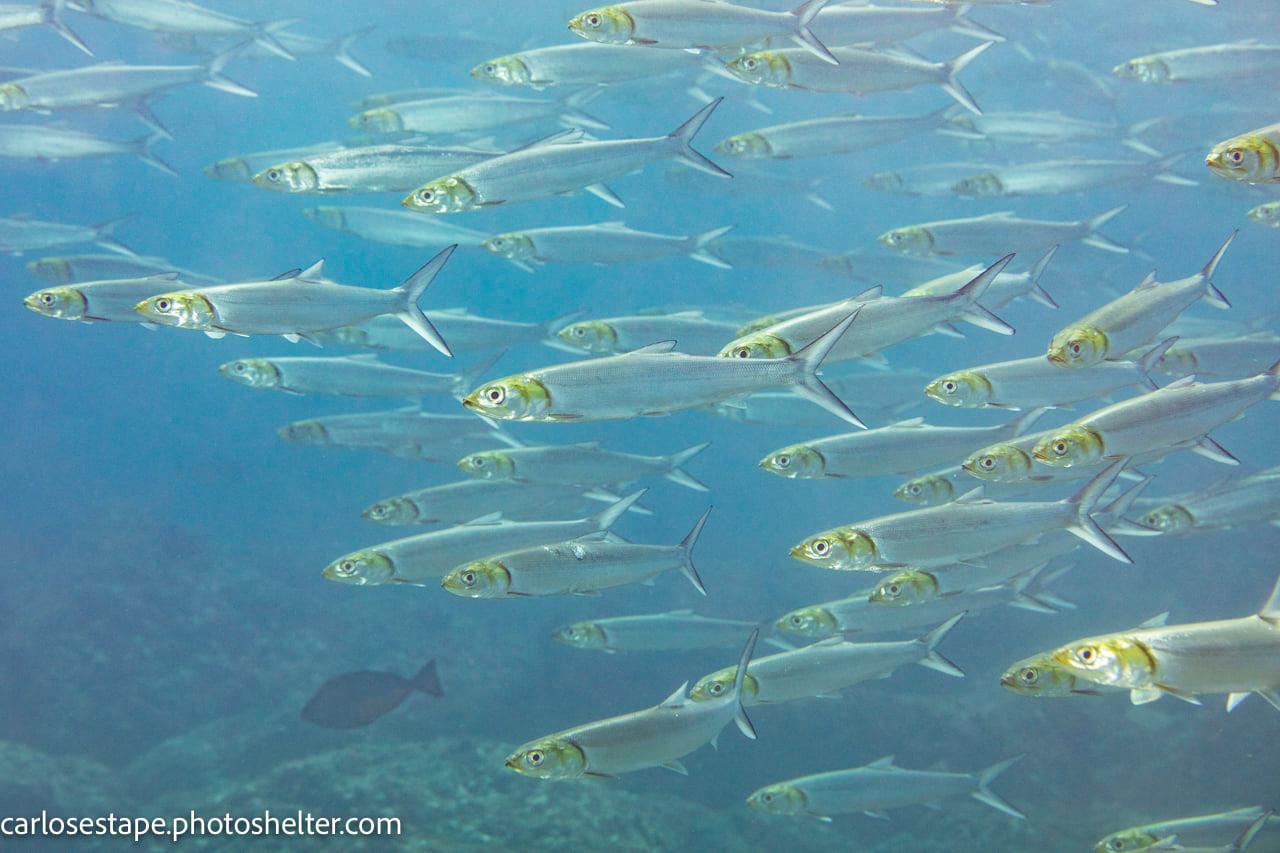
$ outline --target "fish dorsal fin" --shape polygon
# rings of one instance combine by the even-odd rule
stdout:
[[[364,353],[345,356],[345,360],[368,363],[374,362],[374,363],[378,362],[378,355],[375,353]]]
[[[627,541],[608,530],[589,533],[569,541],[577,542],[600,543],[618,543]]]
[[[462,526],[482,525],[499,524],[503,519],[503,512],[497,511],[483,515],[466,522]]]
[[[889,425],[888,429],[909,428],[918,427],[924,425],[925,420],[924,417],[916,417],[914,418],[906,419]]]
[[[673,340],[665,340],[653,343],[628,352],[626,355],[647,354],[658,354],[671,352],[675,347],[677,342]]]
[[[867,768],[884,769],[899,769],[893,763],[895,756],[891,754],[882,757],[866,765]]]
[[[281,281],[296,278],[301,274],[302,270],[299,268],[294,268],[271,278],[269,281]]]
[[[572,128],[536,140],[507,152],[509,154],[550,145],[570,144],[580,141],[584,135],[584,131],[579,128]]]
[[[1146,290],[1157,286],[1156,271],[1152,270],[1134,289],[1135,291]]]
[[[688,682],[686,681],[661,703],[659,707],[666,708],[676,708],[683,707],[689,703],[686,693]]]
[[[1166,625],[1169,616],[1169,612],[1165,611],[1150,618],[1141,623],[1138,628],[1149,628],[1160,627]]]
[[[985,486],[979,486],[967,492],[966,492],[954,501],[954,503],[975,503],[985,499]]]
[[[1016,213],[1013,211],[1005,210],[991,213],[974,218],[977,219],[1007,219],[1013,217]]]
[[[852,297],[850,301],[868,301],[883,297],[883,286],[876,285],[861,292]]]
[[[584,450],[594,450],[599,449],[600,445],[598,441],[593,441],[589,442],[580,442],[561,446],[562,448],[570,448]]]
[[[167,272],[143,277],[142,281],[176,281],[179,277],[179,273],[175,272]]]
[[[704,319],[704,312],[701,310],[686,310],[662,315],[666,318],[697,319]]]
[[[631,231],[624,221],[618,220],[611,220],[605,222],[597,223],[595,227],[607,229]]]
[[[318,260],[310,266],[299,273],[296,277],[301,281],[314,281],[322,275],[324,260],[323,258]]]
[[[1280,625],[1280,579],[1278,579],[1272,590],[1271,594],[1259,613],[1260,617],[1274,625]]]
[[[1192,386],[1197,383],[1197,378],[1193,375],[1190,376],[1182,377],[1164,386],[1161,390],[1167,390],[1177,388],[1183,388]]]

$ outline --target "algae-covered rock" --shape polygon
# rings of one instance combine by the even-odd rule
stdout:
[[[131,813],[135,807],[109,769],[90,760],[64,756],[55,757],[9,741],[0,741],[0,816],[37,816],[43,811],[59,816],[90,816]]]

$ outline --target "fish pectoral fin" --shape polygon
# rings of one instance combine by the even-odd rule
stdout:
[[[1204,704],[1193,694],[1187,692],[1167,685],[1157,683],[1155,687],[1159,690],[1181,700],[1197,706]]]
[[[612,190],[602,183],[597,183],[583,188],[589,193],[611,205],[618,208],[625,208],[625,204]]]
[[[581,419],[580,415],[561,413],[552,413],[547,416],[549,420],[558,421],[567,421]]]
[[[1229,713],[1235,709],[1239,704],[1249,697],[1250,693],[1248,690],[1241,692],[1233,692],[1228,695],[1226,702],[1226,711]]]
[[[1153,688],[1135,688],[1130,691],[1130,699],[1132,704],[1137,705],[1143,705],[1157,700],[1161,698],[1163,694],[1159,689]]]
[[[205,330],[204,334],[211,339],[221,339],[225,337],[227,333],[225,331],[217,330]]]
[[[586,771],[582,774],[586,777],[605,779],[613,779],[617,778],[615,775],[590,771]]]
[[[643,417],[663,417],[670,416],[671,412],[661,411],[642,412],[641,415]]]
[[[663,763],[659,766],[685,776],[689,775],[686,767],[679,760],[673,759]]]
[[[281,335],[284,339],[291,343],[297,344],[302,338],[300,334],[292,333],[287,333]]]
[[[882,820],[889,820],[889,816],[883,811],[866,810],[862,813],[869,817]],[[830,822],[831,818],[825,818],[826,822]],[[818,820],[823,820],[825,819],[819,816]]]
[[[1202,438],[1191,448],[1192,452],[1218,463],[1236,466],[1241,463],[1238,459],[1213,439],[1207,435]]]
[[[587,589],[588,590],[575,590],[571,593],[576,596],[599,598],[601,595],[600,591]]]

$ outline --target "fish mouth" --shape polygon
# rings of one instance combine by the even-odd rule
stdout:
[[[518,770],[518,763],[516,758],[514,756],[508,757],[505,761],[505,766],[510,769],[514,770]]]
[[[1061,365],[1065,365],[1067,362],[1066,358],[1060,354],[1056,353],[1051,353],[1047,355],[1047,359],[1052,363]]]

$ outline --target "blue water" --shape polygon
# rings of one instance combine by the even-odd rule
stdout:
[[[1001,691],[997,677],[1013,661],[1074,638],[1131,626],[1164,609],[1183,622],[1254,613],[1276,578],[1277,531],[1265,526],[1178,539],[1125,539],[1137,565],[1127,568],[1083,547],[1056,590],[1079,609],[1053,616],[1000,607],[961,623],[943,649],[968,675],[962,682],[914,666],[831,699],[752,708],[758,743],[726,730],[718,747],[688,756],[689,778],[651,769],[615,781],[553,784],[517,778],[501,765],[507,749],[549,732],[657,703],[681,683],[732,663],[736,649],[606,655],[553,644],[549,632],[566,621],[693,607],[705,615],[769,621],[789,609],[850,594],[867,578],[822,572],[789,559],[787,548],[816,530],[905,508],[889,496],[900,477],[841,482],[777,480],[755,466],[769,450],[845,427],[776,429],[731,423],[700,411],[610,425],[512,427],[524,442],[594,441],[635,453],[668,453],[707,439],[713,446],[688,465],[710,496],[656,480],[645,499],[653,517],[627,516],[617,530],[635,542],[676,543],[710,501],[716,507],[695,555],[709,598],[674,575],[593,598],[471,602],[432,588],[352,588],[325,582],[319,569],[341,554],[418,530],[372,526],[358,514],[376,499],[461,478],[454,468],[369,452],[285,445],[274,430],[293,419],[402,404],[255,392],[220,378],[216,365],[236,357],[319,354],[276,338],[212,340],[186,332],[52,322],[20,308],[19,298],[43,285],[23,268],[35,256],[100,250],[68,247],[0,259],[10,310],[0,313],[5,418],[0,421],[4,572],[0,609],[0,815],[293,811],[406,815],[403,836],[374,849],[675,849],[1076,850],[1127,824],[1250,805],[1279,806],[1274,709],[1254,698],[1227,716],[1217,695],[1197,709],[1172,699],[1135,709],[1121,696],[1034,701]],[[734,224],[734,236],[784,236],[834,252],[876,248],[875,236],[898,225],[1006,210],[1041,219],[1079,219],[1128,203],[1103,232],[1135,251],[1125,256],[1067,244],[1042,279],[1061,310],[1019,301],[999,313],[1018,329],[1011,339],[967,327],[965,341],[929,335],[891,348],[890,364],[935,375],[967,365],[1039,354],[1053,331],[1134,285],[1154,266],[1166,280],[1196,272],[1231,230],[1241,229],[1216,277],[1241,322],[1275,317],[1276,234],[1243,216],[1276,193],[1220,181],[1199,165],[1210,144],[1274,120],[1274,79],[1154,87],[1108,77],[1108,69],[1133,55],[1280,33],[1275,0],[1225,0],[1215,9],[1177,0],[1062,0],[1048,7],[978,7],[971,16],[1007,36],[960,75],[984,110],[1042,109],[1125,124],[1162,116],[1190,117],[1150,144],[1188,155],[1175,171],[1200,182],[1193,188],[1143,182],[1072,195],[982,200],[890,196],[862,187],[869,173],[951,160],[1026,162],[1078,155],[1140,160],[1114,142],[1044,148],[976,143],[930,134],[851,155],[751,165],[796,184],[817,178],[833,213],[791,194],[753,196],[698,173],[668,182],[662,163],[609,183],[628,205],[620,212],[585,194],[458,216],[451,221],[489,232],[620,219],[641,229],[686,234]],[[395,286],[434,252],[373,243],[321,228],[300,215],[306,206],[349,203],[399,209],[397,196],[293,197],[206,178],[200,168],[225,156],[346,137],[353,100],[370,93],[424,85],[488,92],[466,70],[493,54],[568,42],[573,3],[321,4],[225,2],[217,8],[251,19],[299,17],[296,32],[328,36],[375,26],[352,50],[375,74],[366,80],[326,58],[236,60],[225,73],[261,94],[250,100],[192,85],[164,96],[153,107],[177,139],[155,148],[182,176],[174,180],[130,157],[56,162],[0,161],[4,214],[84,224],[134,214],[117,236],[137,251],[228,280],[263,278],[322,259],[332,279],[375,287]],[[578,308],[603,317],[669,305],[747,305],[762,312],[844,298],[866,285],[804,269],[715,269],[681,258],[605,268],[553,264],[530,275],[481,250],[458,251],[422,303],[538,323]],[[891,823],[839,815],[834,825],[753,814],[742,802],[756,787],[800,775],[860,765],[892,752],[902,767],[975,771],[1016,753],[1027,756],[994,786],[1030,817],[1024,825],[968,800],[894,812]],[[437,657],[446,698],[417,697],[361,732],[312,729],[296,713],[327,677],[362,668],[408,674]],[[694,147],[763,125],[850,110],[879,115],[925,113],[945,103],[936,86],[864,97],[761,89],[770,117],[745,105],[746,88],[719,78],[706,87],[725,99]],[[612,125],[609,138],[666,134],[699,107],[677,83],[608,89],[589,109]],[[68,12],[68,21],[104,61],[193,63],[142,31]],[[1266,403],[1214,434],[1252,472],[1280,463],[1270,432],[1277,413]],[[52,33],[35,28],[1,44],[4,66],[77,68],[86,59]],[[125,140],[146,132],[128,112],[4,115],[4,122],[48,121]],[[1173,494],[1231,473],[1186,453],[1159,465],[1150,495]],[[533,344],[511,349],[494,376],[565,360],[566,354]],[[910,47],[935,60],[959,55],[974,41],[946,31],[912,40]],[[923,399],[911,413],[938,424],[995,424],[1002,416],[944,409]],[[1049,70],[1051,60],[1071,60],[1108,79],[1116,100]],[[438,56],[403,57],[385,46],[403,35],[456,41]],[[451,370],[434,352],[387,357],[404,366]],[[555,128],[511,128],[498,142],[517,145]],[[1252,850],[1280,850],[1265,834]],[[443,398],[428,408],[459,411]]]

